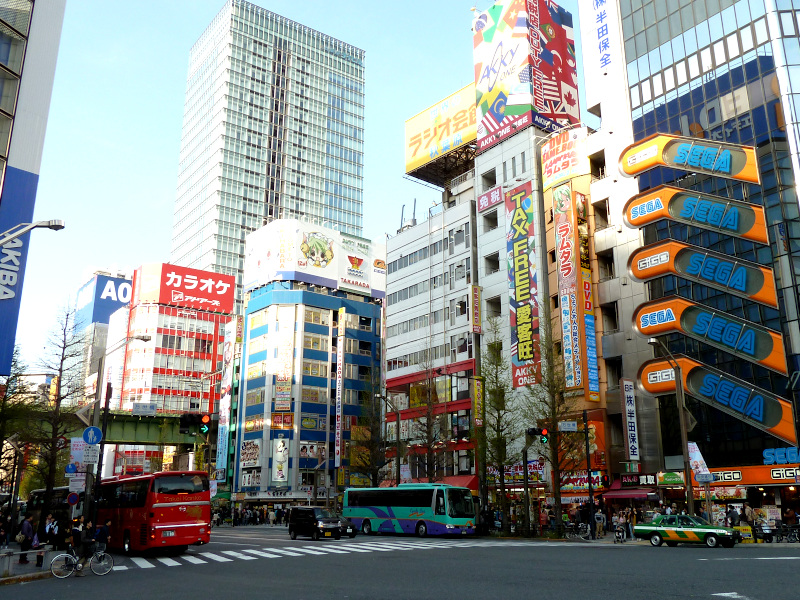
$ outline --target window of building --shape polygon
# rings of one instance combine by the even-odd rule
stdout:
[[[595,230],[599,231],[608,227],[609,225],[608,212],[608,199],[606,198],[592,203],[594,211],[595,225]]]
[[[328,364],[319,361],[305,360],[303,362],[303,374],[305,375],[321,377],[328,377]]]
[[[313,350],[328,351],[328,338],[319,335],[309,334],[304,334],[304,348]]]
[[[501,299],[498,295],[497,297],[490,298],[485,301],[486,318],[499,317],[501,312]]]
[[[500,269],[500,262],[499,251],[484,257],[484,267],[486,275],[490,275],[499,271]]]
[[[491,170],[484,172],[481,176],[482,192],[488,191],[490,189],[496,186],[496,174],[495,169],[491,169]]]
[[[599,281],[604,281],[612,279],[615,277],[614,261],[614,253],[613,248],[603,252],[597,253],[599,277]]]
[[[483,214],[483,222],[484,232],[488,232],[493,230],[498,227],[498,213],[496,209],[487,213]]]
[[[615,333],[619,331],[618,310],[616,301],[611,303],[601,305],[601,310],[604,334]]]
[[[550,298],[551,308],[554,310],[558,308],[559,306],[559,297],[556,293],[556,295],[552,295]]]
[[[606,373],[608,388],[611,389],[619,388],[620,384],[620,379],[622,376],[622,361],[621,357],[616,357],[612,358],[606,358],[605,361]]]

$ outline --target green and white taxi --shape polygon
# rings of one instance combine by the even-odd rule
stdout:
[[[712,548],[720,546],[731,548],[741,539],[740,533],[733,529],[714,525],[702,518],[685,515],[659,515],[651,522],[634,526],[634,537],[642,539],[648,539],[653,546],[661,546],[665,541],[668,546],[673,547],[680,543],[703,543],[707,546]]]

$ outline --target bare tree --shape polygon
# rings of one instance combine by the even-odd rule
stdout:
[[[40,368],[54,376],[48,400],[38,402],[33,406],[34,417],[20,437],[35,447],[39,458],[28,467],[33,471],[32,476],[43,481],[45,489],[43,501],[43,511],[49,510],[52,504],[54,487],[64,479],[63,465],[59,470],[59,453],[64,463],[64,454],[69,451],[61,447],[60,439],[68,436],[69,432],[76,428],[77,422],[74,412],[78,399],[83,398],[83,383],[81,379],[80,361],[83,349],[83,338],[75,332],[75,308],[65,307],[60,312],[57,323],[48,338],[44,356],[40,359]]]
[[[539,324],[539,340],[538,344],[541,358],[540,373],[536,384],[527,387],[524,405],[524,412],[528,421],[548,430],[548,437],[545,449],[545,458],[551,469],[556,522],[559,526],[562,522],[561,493],[561,473],[573,469],[580,463],[580,458],[583,454],[583,436],[558,431],[558,423],[575,417],[578,408],[576,400],[568,394],[564,368],[563,357],[559,351],[560,338],[553,334],[557,329],[549,304],[540,305],[541,310]]]
[[[19,349],[17,346],[13,352],[10,374],[0,378],[0,450],[4,447],[6,440],[25,426],[30,419],[31,407],[31,390],[24,375],[25,367],[19,357]],[[2,469],[2,463],[0,463],[0,469]]]
[[[360,404],[361,412],[356,425],[351,431],[350,472],[362,473],[368,477],[373,487],[379,486],[380,482],[381,471],[388,461],[386,455],[386,441],[383,434],[384,428],[382,405],[384,401],[381,395],[380,376],[376,369],[370,369],[366,389],[360,393]]]
[[[509,505],[507,497],[505,477],[506,471],[520,460],[520,454],[516,447],[516,442],[524,433],[524,415],[520,411],[518,395],[514,394],[509,381],[510,367],[502,346],[499,318],[495,317],[486,320],[487,347],[482,362],[485,390],[485,422],[480,434],[485,438],[479,441],[486,444],[486,457],[487,467],[495,470],[500,492],[500,505],[503,531],[510,531]]]
[[[439,407],[447,401],[446,395],[449,391],[441,370],[433,368],[433,359],[430,353],[432,341],[422,353],[418,366],[424,377],[410,387],[410,406],[416,409],[410,429],[409,441],[414,440],[417,450],[416,455],[422,475],[430,484],[443,479],[442,451],[448,436],[447,417]]]

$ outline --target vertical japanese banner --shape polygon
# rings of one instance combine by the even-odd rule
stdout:
[[[626,444],[629,461],[637,461],[641,460],[639,445],[638,428],[635,397],[634,380],[621,378],[620,383],[623,393],[625,425]]]
[[[506,216],[509,227],[507,234],[507,260],[509,279],[509,309],[511,344],[512,379],[514,389],[536,383],[538,359],[536,349],[539,341],[537,291],[533,218],[534,216],[531,182],[527,182],[505,193]]]
[[[562,345],[564,365],[565,383],[567,389],[577,388],[583,386],[583,375],[580,325],[578,315],[576,236],[575,212],[570,182],[553,189],[553,204],[555,228],[556,259],[558,282]]]
[[[583,348],[585,348],[586,364],[586,398],[591,401],[600,402],[598,360],[591,269],[589,254],[589,247],[588,224],[586,216],[588,201],[587,197],[579,192],[574,192],[574,205],[576,216],[580,263],[581,281],[581,292],[579,296],[583,308],[578,312],[583,314]]]
[[[236,334],[241,317],[234,317],[225,327],[223,345],[223,369],[221,381],[221,397],[219,403],[219,414],[216,463],[217,476],[221,482],[227,480],[227,466],[231,400]]]
[[[473,419],[476,427],[483,427],[483,413],[484,397],[483,378],[477,378],[473,380],[473,387],[474,391],[473,396],[474,400],[473,411]]]
[[[472,332],[480,334],[482,333],[482,321],[481,298],[481,287],[477,285],[471,285],[471,295],[470,293],[471,300],[470,317]]]
[[[335,437],[335,468],[341,467],[342,430],[343,376],[344,367],[346,316],[345,307],[340,307],[338,317],[337,363],[336,370],[336,404]]]
[[[275,411],[291,411],[292,382],[294,367],[294,344],[296,315],[294,306],[279,306],[277,321],[279,327],[278,336],[277,361],[275,365],[276,384],[275,399]]]

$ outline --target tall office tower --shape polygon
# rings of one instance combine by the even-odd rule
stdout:
[[[237,278],[237,313],[241,308],[241,288],[246,234],[275,219],[292,218],[359,236],[362,232],[363,180],[364,51],[242,0],[229,0],[190,51],[190,55],[171,254],[171,263],[231,275]]]
[[[798,402],[791,375],[800,366],[800,331],[798,291],[800,268],[800,212],[797,195],[799,130],[795,96],[800,55],[797,2],[786,0],[703,0],[692,2],[620,0],[580,4],[588,87],[612,102],[589,101],[590,107],[602,107],[603,130],[625,134],[629,127],[638,149],[653,144],[651,136],[668,134],[689,138],[678,141],[697,154],[719,154],[722,160],[709,169],[707,161],[672,161],[669,154],[655,152],[657,168],[637,173],[637,197],[625,199],[624,222],[640,230],[645,247],[630,253],[630,274],[645,282],[648,302],[635,309],[632,320],[619,326],[658,337],[683,364],[687,408],[698,423],[688,431],[721,485],[738,485],[754,506],[794,503],[798,498],[793,474],[800,466],[788,457],[786,446],[797,446],[791,401]],[[674,384],[659,389],[655,380],[672,369],[665,357],[651,369],[643,365],[639,388],[659,396],[660,434],[665,468],[684,470]],[[608,163],[630,171],[644,155],[606,155]],[[625,98],[610,81],[614,63],[625,72]],[[707,265],[697,273],[682,266],[681,258]],[[738,164],[727,168],[725,158],[736,155]],[[725,143],[754,147],[752,154]],[[651,268],[662,259],[671,265],[665,269]],[[740,335],[717,335],[719,327]],[[649,317],[666,316],[654,327]],[[750,175],[742,169],[746,155]],[[608,217],[621,222],[622,213]],[[736,265],[727,279],[725,270]],[[728,218],[716,219],[721,210]]]

